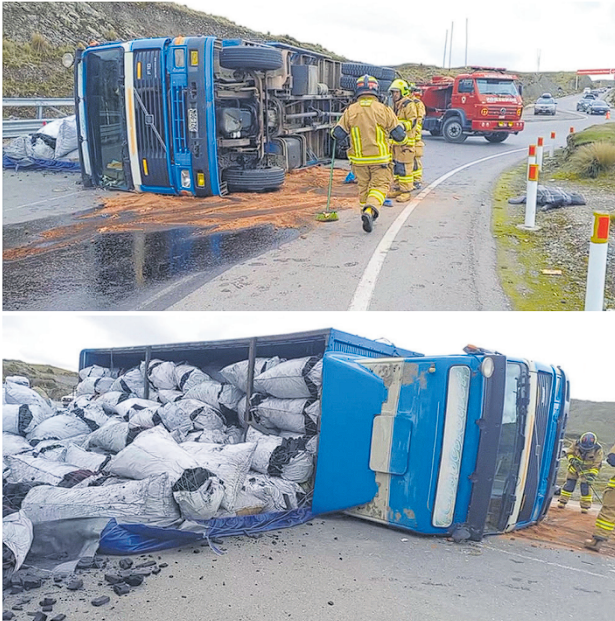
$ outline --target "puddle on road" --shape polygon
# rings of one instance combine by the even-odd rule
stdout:
[[[202,229],[184,227],[152,232],[141,231],[117,233],[107,233],[41,254],[13,261],[3,261],[4,292],[3,310],[130,310],[147,300],[150,296],[187,275],[199,274],[192,286],[204,283],[231,265],[255,256],[294,238],[300,233],[292,229],[281,229],[268,225],[239,231],[221,232],[199,235]]]

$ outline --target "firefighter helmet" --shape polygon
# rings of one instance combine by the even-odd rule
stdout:
[[[404,97],[408,95],[410,91],[408,83],[402,79],[396,79],[390,84],[389,91],[397,90],[400,91],[401,96]]]
[[[358,95],[370,93],[376,95],[378,94],[379,85],[377,80],[373,77],[366,74],[356,79],[355,95],[359,96]]]
[[[595,448],[597,444],[597,438],[595,434],[591,432],[586,432],[581,435],[579,441],[579,445],[581,449],[585,451],[589,451]]]

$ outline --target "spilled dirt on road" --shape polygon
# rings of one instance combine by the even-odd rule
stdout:
[[[539,547],[552,548],[564,548],[574,551],[581,551],[592,553],[584,547],[584,541],[591,538],[599,508],[599,506],[592,508],[588,514],[581,514],[579,504],[571,501],[565,509],[557,509],[557,500],[554,500],[544,520],[538,524],[519,531],[515,531],[503,536],[512,539],[521,539],[535,542]],[[601,547],[600,554],[604,556],[615,557],[615,539],[610,539]]]
[[[265,193],[238,193],[223,197],[218,196],[203,198],[167,196],[147,193],[128,193],[104,199],[101,207],[89,213],[76,216],[74,224],[42,231],[29,243],[6,249],[3,254],[4,261],[16,260],[55,249],[102,234],[138,231],[149,231],[188,226],[198,229],[205,235],[213,232],[236,231],[269,224],[277,228],[310,228],[318,224],[314,216],[326,208],[329,171],[324,166],[289,172],[280,191]],[[348,170],[334,170],[331,207],[337,211],[358,206],[356,186],[343,184]]]

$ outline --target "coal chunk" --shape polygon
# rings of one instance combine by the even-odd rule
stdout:
[[[159,568],[164,568],[168,567],[168,563],[164,562],[159,564]]]
[[[4,620],[8,620],[13,619],[15,615],[14,614],[13,612],[6,610],[8,611],[4,611],[3,614],[2,619]]]
[[[123,581],[123,578],[118,574],[105,574],[104,578],[106,582],[112,585],[114,585]]]
[[[144,579],[142,575],[135,573],[125,578],[125,582],[129,585],[135,587],[133,586],[138,586],[142,584]]]
[[[118,595],[124,595],[130,592],[130,586],[123,582],[121,583],[115,584],[113,587],[114,592]]]
[[[142,568],[150,567],[156,565],[156,561],[155,560],[151,560],[138,564],[136,567],[137,569]]]
[[[124,558],[119,561],[119,564],[120,568],[125,569],[130,569],[133,565],[133,560],[128,558]]]
[[[66,617],[66,615],[64,614],[59,614],[52,618],[50,621],[65,621]]]
[[[77,590],[82,588],[84,583],[82,579],[80,578],[72,578],[67,584],[67,589],[70,590]]]
[[[47,621],[47,615],[42,612],[38,611],[33,617],[33,620],[31,621]]]
[[[110,597],[108,596],[100,596],[102,597],[95,598],[91,600],[91,604],[96,607],[102,606],[110,601]]]
[[[34,576],[25,576],[23,579],[23,587],[25,590],[29,590],[42,587],[42,579]]]
[[[159,574],[161,570],[160,567],[153,567],[152,570],[152,574]]]
[[[57,601],[56,599],[48,597],[45,597],[44,599],[39,602],[39,605],[44,607],[47,606],[53,606]]]

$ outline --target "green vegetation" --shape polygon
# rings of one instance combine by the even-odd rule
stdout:
[[[26,363],[18,360],[3,360],[3,381],[6,376],[19,375],[27,377],[30,381],[31,387],[41,390],[51,399],[59,400],[63,396],[72,392],[78,381],[78,374],[74,372],[48,365]]]
[[[573,155],[570,159],[571,166],[579,176],[584,177],[596,178],[603,174],[607,174],[615,172],[615,144],[604,141],[599,141],[580,147]]]

